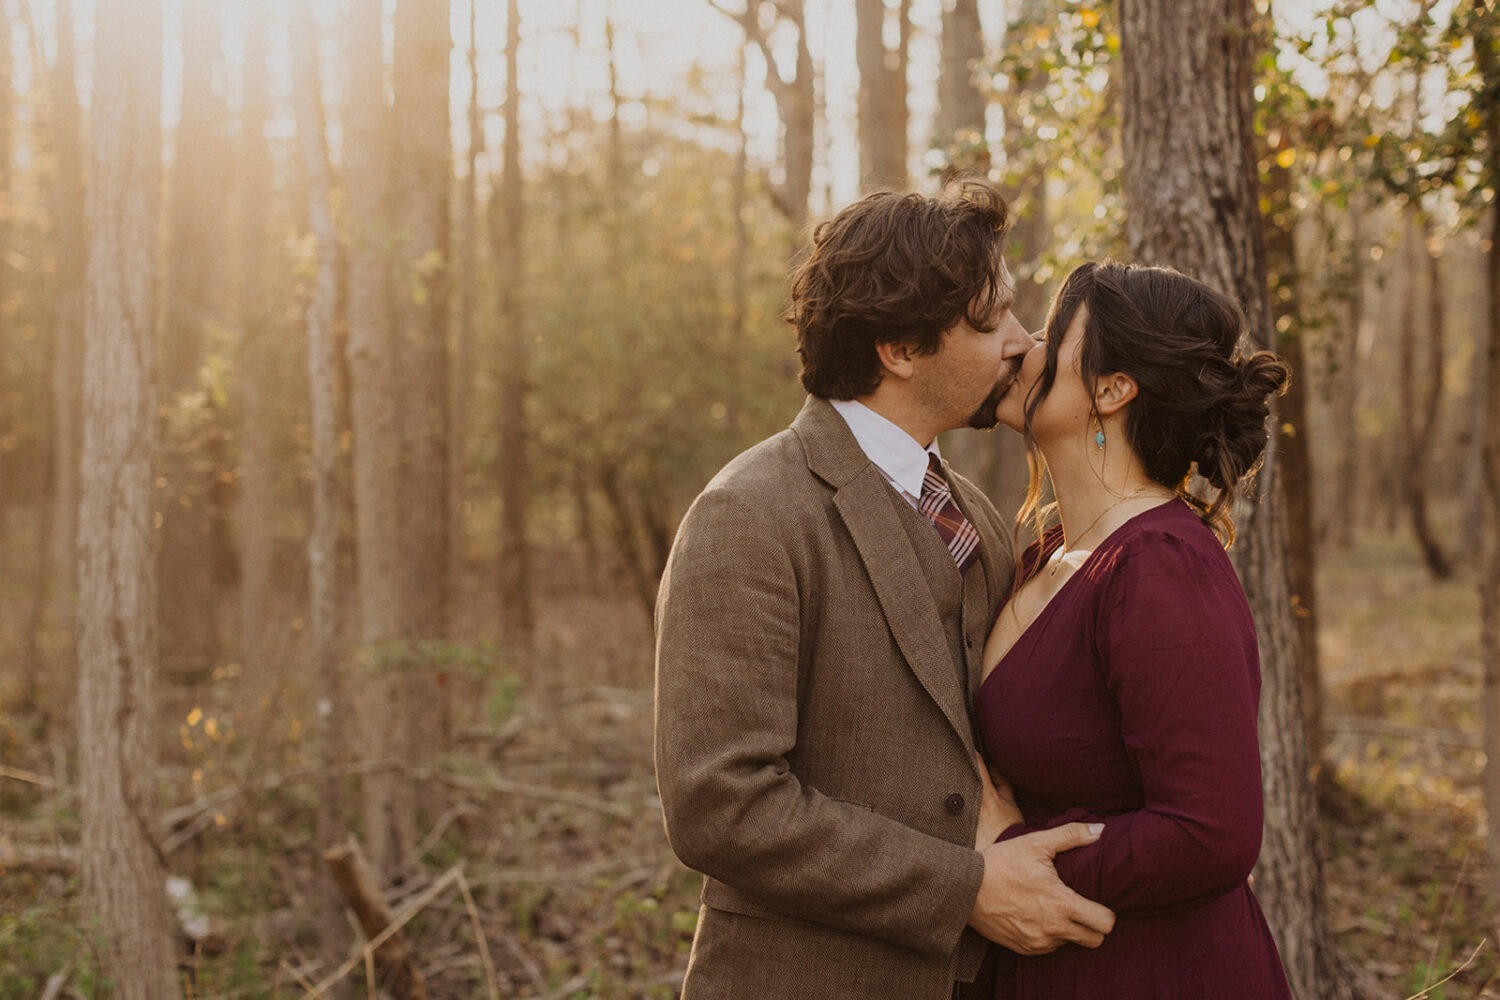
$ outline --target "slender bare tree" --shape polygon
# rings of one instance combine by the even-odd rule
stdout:
[[[1484,665],[1483,698],[1484,801],[1488,819],[1486,836],[1487,884],[1491,901],[1500,900],[1500,813],[1500,197],[1491,201],[1483,263],[1487,312],[1484,341],[1489,377],[1484,426],[1483,466],[1488,534],[1483,576],[1480,585],[1481,611],[1481,660]],[[1500,14],[1484,0],[1472,0],[1471,19],[1475,69],[1491,94],[1500,83]],[[1477,106],[1484,143],[1483,174],[1492,193],[1500,187],[1500,105],[1491,100]]]
[[[392,146],[384,94],[383,7],[381,0],[354,0],[349,6],[349,85],[344,124],[343,171],[349,247],[348,344],[356,522],[357,581],[362,672],[354,688],[364,753],[377,760],[408,760],[401,677],[386,664],[391,644],[403,636],[405,581],[399,511],[399,440],[396,424],[394,359],[387,194]],[[362,782],[363,827],[370,861],[384,872],[393,872],[416,842],[413,784],[393,769],[367,773]]]
[[[56,154],[57,171],[53,191],[53,236],[57,262],[52,300],[54,324],[52,502],[50,529],[49,620],[58,633],[73,637],[77,558],[76,554],[82,407],[82,355],[87,247],[85,215],[84,152],[77,74],[72,0],[55,0],[56,53],[50,72],[52,144]]]
[[[764,185],[779,212],[797,227],[807,221],[814,158],[816,103],[815,69],[808,44],[804,0],[746,0],[738,10],[710,0],[711,5],[740,24],[750,42],[760,50],[766,67],[766,85],[775,99],[781,124],[780,137],[782,181]],[[776,58],[775,38],[790,33],[796,53],[789,73]],[[799,233],[794,242],[800,247],[802,240]]]
[[[1132,255],[1139,261],[1170,264],[1198,275],[1244,304],[1254,346],[1274,345],[1253,130],[1256,35],[1252,0],[1126,0],[1120,4],[1127,234]],[[1327,921],[1319,828],[1303,714],[1299,648],[1286,569],[1286,530],[1280,485],[1281,462],[1274,445],[1259,479],[1260,503],[1240,512],[1236,564],[1257,622],[1264,678],[1260,728],[1266,791],[1265,838],[1256,889],[1264,901],[1295,994],[1303,997],[1342,998],[1351,993]]]
[[[273,306],[264,271],[270,255],[270,226],[266,207],[271,201],[272,164],[265,129],[270,113],[267,6],[259,3],[246,5],[243,33],[245,47],[237,157],[237,219],[240,250],[239,267],[238,435],[240,447],[237,531],[240,569],[240,649],[244,700],[251,711],[263,713],[271,707],[283,678],[279,676],[267,637],[280,634],[270,621],[275,533],[276,415],[272,400],[277,379],[277,351],[268,320]]]
[[[96,8],[97,37],[111,42],[97,46],[88,209],[90,247],[84,337],[84,411],[79,554],[80,605],[78,731],[84,911],[97,921],[102,969],[120,1000],[159,1000],[180,996],[165,891],[165,861],[156,838],[155,757],[156,594],[153,549],[153,454],[155,449],[154,330],[157,245],[160,203],[162,21],[159,0],[100,0]]]
[[[856,28],[856,54],[860,77],[858,116],[861,190],[903,190],[910,184],[907,165],[909,112],[908,95],[909,40],[911,31],[910,0],[895,0],[896,6],[890,9],[884,0],[855,0]],[[886,41],[887,20],[897,18],[896,46],[892,48]]]
[[[500,294],[499,317],[504,346],[498,431],[501,457],[501,556],[500,560],[502,633],[507,643],[524,648],[531,641],[534,625],[528,536],[529,474],[527,398],[530,380],[524,297],[525,259],[521,252],[526,220],[520,164],[520,113],[519,60],[521,36],[519,0],[507,0],[505,136],[499,194],[499,211],[492,213],[494,252]]]
[[[449,117],[450,0],[399,0],[395,12],[394,55],[395,215],[399,237],[395,348],[401,375],[395,400],[402,400],[400,486],[405,583],[403,635],[412,641],[439,640],[448,634],[449,598],[449,384],[448,311],[450,252],[449,198],[452,152]],[[420,654],[403,665],[405,696],[400,724],[407,728],[405,762],[422,767],[447,749],[449,725],[442,668]],[[437,818],[444,790],[440,782],[426,782],[414,788],[421,818]]]
[[[339,496],[339,466],[337,384],[338,359],[333,327],[336,319],[340,246],[332,209],[332,186],[325,134],[318,55],[319,33],[311,4],[298,4],[290,30],[295,76],[294,96],[298,134],[307,181],[308,219],[317,245],[317,266],[313,296],[306,315],[313,460],[312,522],[307,544],[313,653],[318,680],[317,751],[320,772],[316,821],[317,844],[323,851],[337,846],[347,837],[342,791],[336,769],[342,761],[347,704],[339,646],[339,607],[336,592]],[[317,894],[318,925],[325,964],[337,967],[345,951],[348,935],[336,886],[328,881]]]

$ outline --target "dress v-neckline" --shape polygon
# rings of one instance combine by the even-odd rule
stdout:
[[[1134,514],[1115,528],[1093,548],[1041,607],[989,669],[983,673],[980,683],[980,691],[1036,629],[1038,625],[1059,602],[1060,598],[1068,591],[1075,579],[1079,578],[1101,550],[1106,549],[1121,532],[1145,516],[1161,510],[1178,501],[1177,496]],[[1023,587],[1045,569],[1048,562],[1063,542],[1062,533],[1057,531],[1057,544],[1045,552],[1039,548],[1035,567],[1022,583]],[[1005,611],[1004,605],[996,616]]]

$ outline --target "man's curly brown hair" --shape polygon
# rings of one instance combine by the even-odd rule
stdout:
[[[878,343],[904,343],[927,355],[937,352],[945,332],[963,318],[976,330],[993,331],[996,306],[1010,301],[1014,290],[1001,279],[1001,253],[1010,222],[1006,200],[982,180],[967,178],[955,181],[938,197],[890,192],[874,193],[847,207],[815,229],[812,252],[792,277],[790,307],[785,317],[797,330],[802,385],[812,395],[827,399],[851,399],[871,394],[881,382],[882,367],[875,349]]]

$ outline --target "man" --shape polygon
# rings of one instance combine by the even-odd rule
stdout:
[[[936,435],[964,425],[988,428],[1032,340],[1008,310],[1014,291],[1000,254],[1008,223],[1005,202],[992,188],[970,180],[948,197],[872,194],[818,229],[811,254],[793,279],[791,309],[810,398],[790,428],[732,460],[708,485],[683,520],[662,584],[658,606],[656,766],[668,837],[679,858],[707,876],[683,998],[903,998],[948,1000],[977,975],[986,937],[1026,953],[1045,953],[1069,941],[1096,947],[1114,917],[1061,885],[1050,862],[1054,853],[1093,841],[1098,833],[1078,824],[974,849],[984,792],[969,715],[990,617],[1009,589],[1014,568],[1008,529],[984,496],[937,457]]]

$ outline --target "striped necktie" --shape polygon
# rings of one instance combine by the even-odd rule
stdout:
[[[974,562],[978,555],[979,536],[977,531],[964,515],[954,500],[947,482],[942,473],[940,460],[936,454],[930,454],[928,468],[924,478],[918,508],[934,526],[948,548],[961,574]]]

